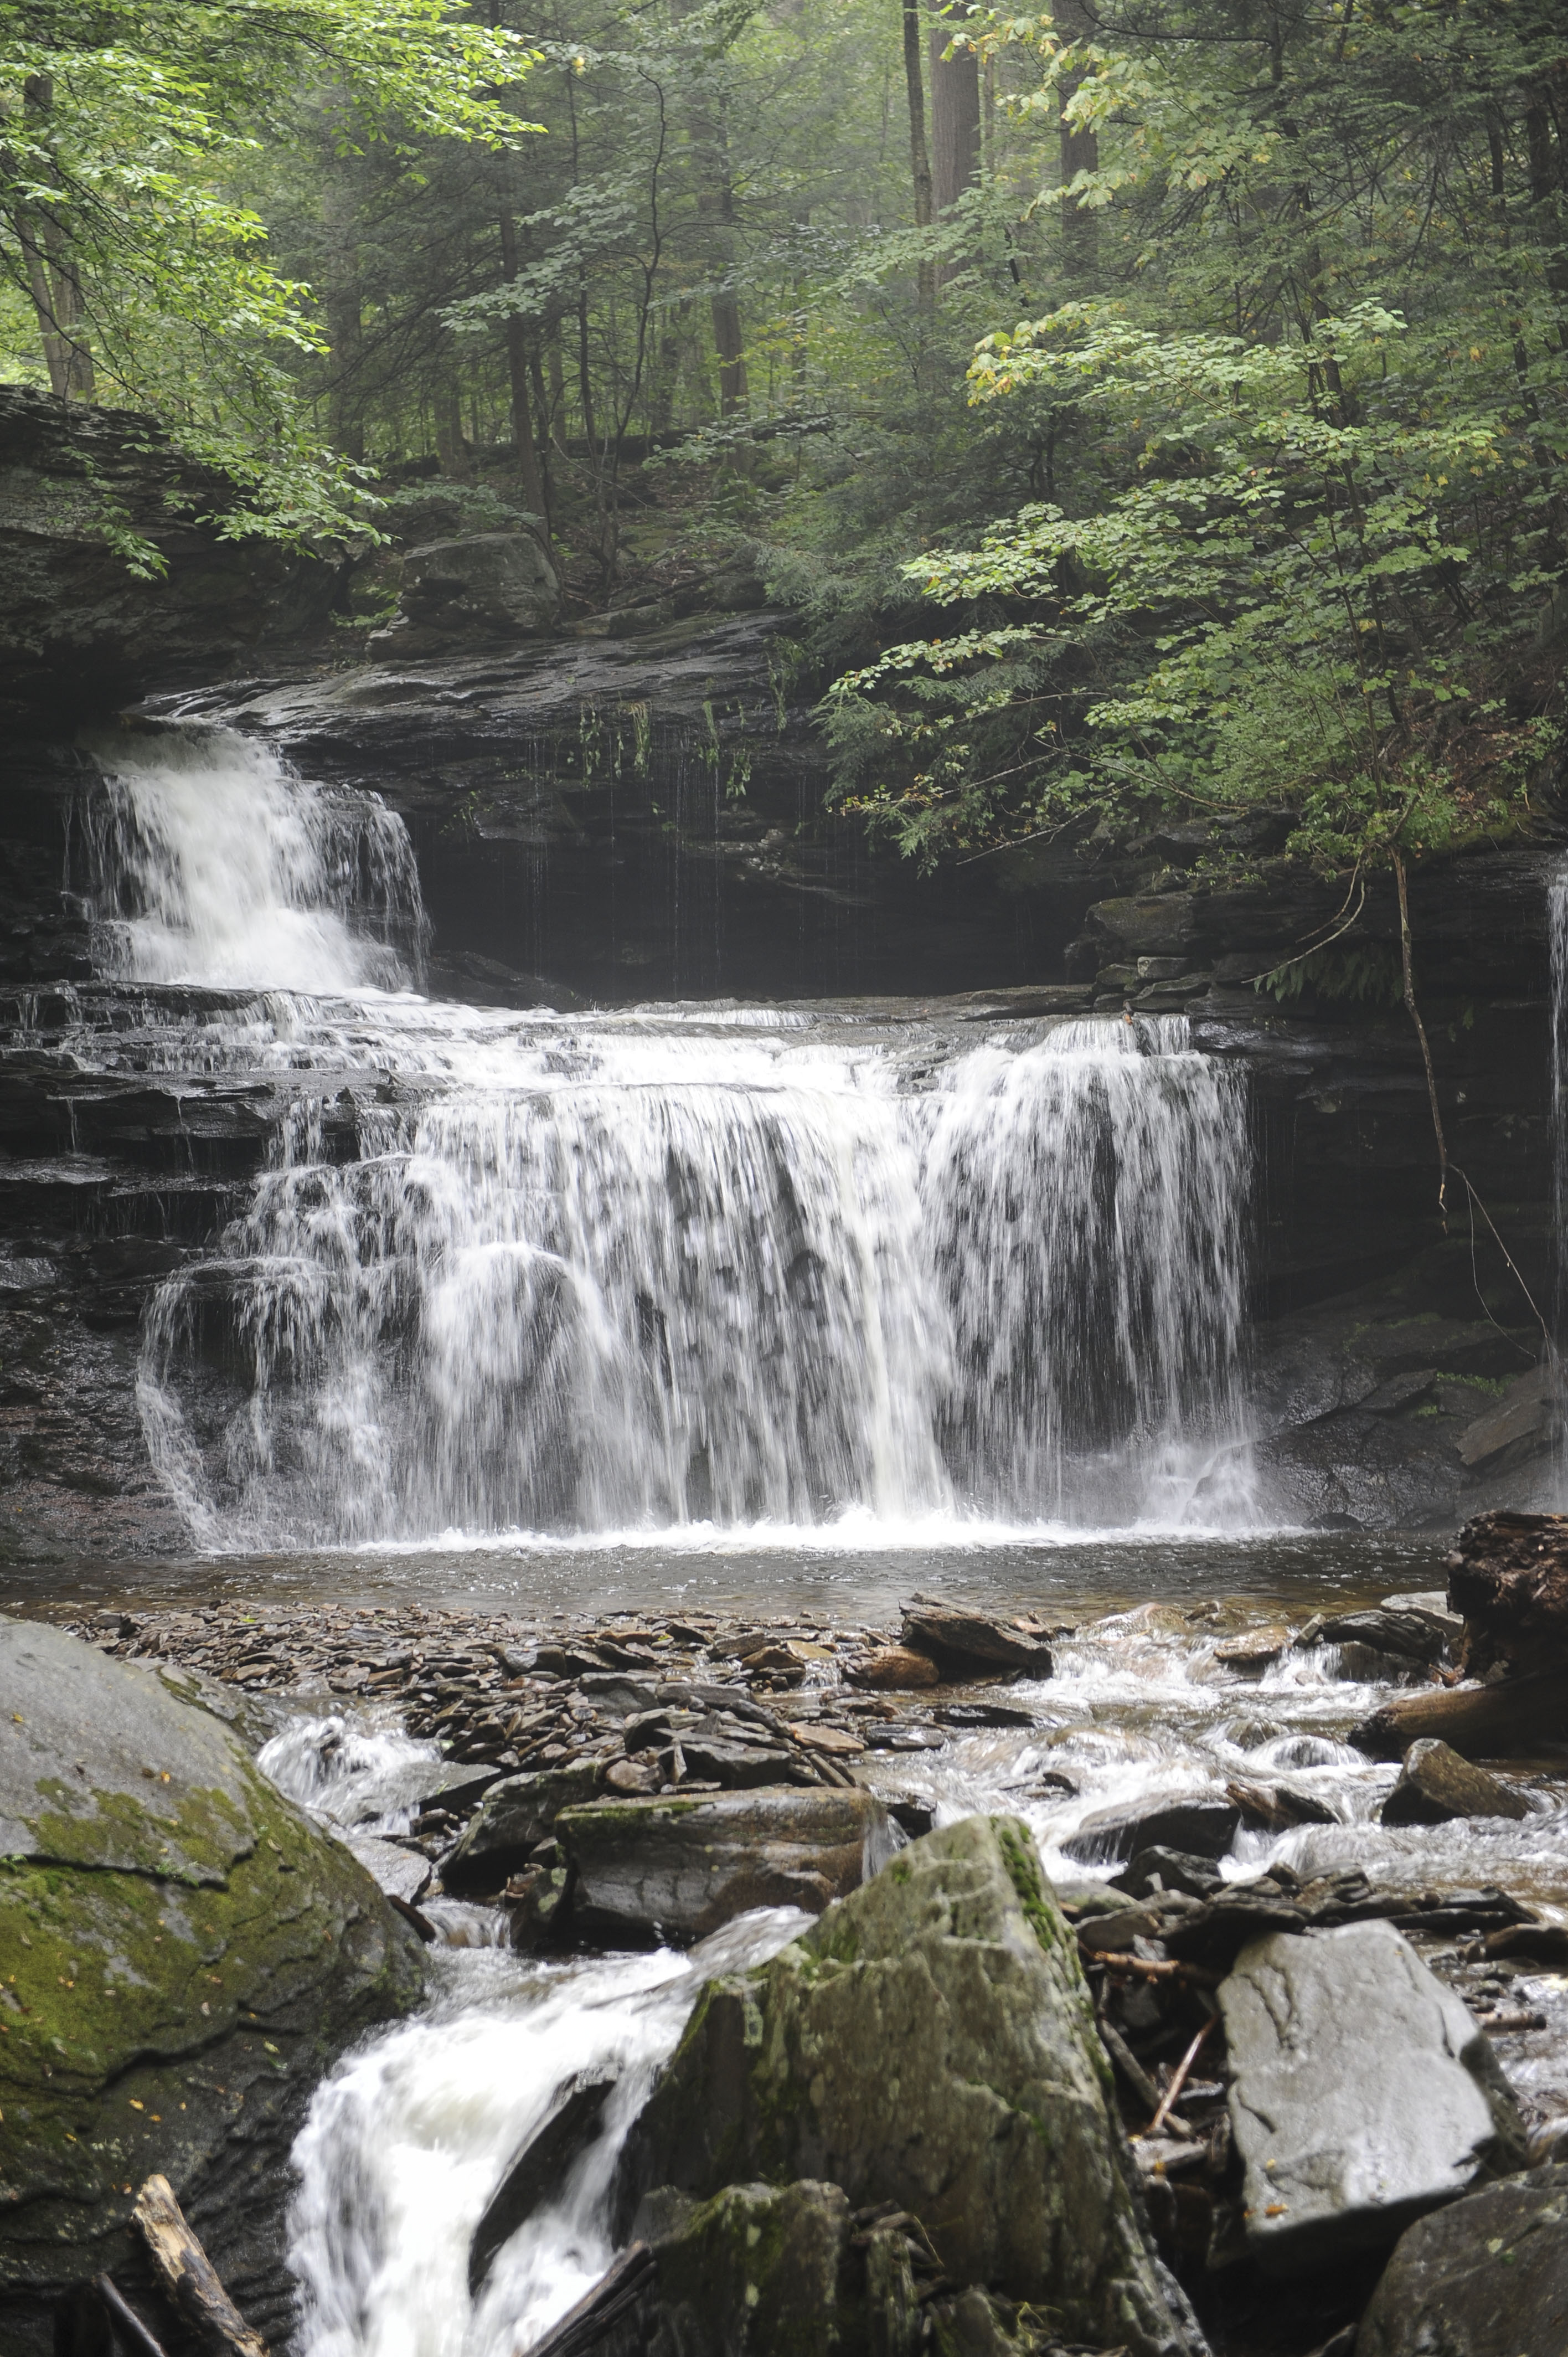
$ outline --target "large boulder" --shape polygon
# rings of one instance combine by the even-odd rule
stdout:
[[[1461,1999],[1434,1978],[1401,1932],[1375,1920],[1306,1937],[1281,1932],[1246,1946],[1219,1992],[1232,2077],[1229,2110],[1243,2168],[1248,2244],[1266,2269],[1280,2275],[1307,2270],[1344,2254],[1391,2244],[1416,2216],[1466,2191],[1485,2176],[1521,2165],[1526,2143],[1517,2106],[1483,2034]]]
[[[1399,1779],[1380,1812],[1382,1823],[1392,1825],[1434,1824],[1459,1819],[1498,1817],[1520,1821],[1531,1813],[1529,1804],[1520,1794],[1468,1760],[1439,1739],[1428,1738],[1414,1742],[1405,1755]]]
[[[1161,1795],[1090,1813],[1060,1846],[1065,1856],[1088,1864],[1126,1861],[1151,1848],[1163,1847],[1217,1860],[1230,1849],[1240,1821],[1240,1806],[1225,1792],[1201,1792],[1187,1795]]]
[[[129,2222],[136,2188],[154,2171],[168,2179],[241,2309],[263,2329],[287,2319],[289,2294],[280,2258],[287,2155],[313,2085],[338,2052],[368,2027],[407,2009],[423,1986],[419,1946],[347,1848],[319,1831],[262,1776],[234,1730],[148,1668],[112,1660],[53,1628],[0,1618],[0,2341],[16,2357],[53,2348],[53,2310],[69,2288],[103,2270],[134,2287],[142,2262]]]
[[[618,2197],[622,2227],[652,2231],[681,2193],[708,2203],[730,2187],[836,2185],[854,2211],[886,2203],[918,2219],[948,2280],[1046,2306],[1064,2340],[1124,2345],[1138,2357],[1187,2349],[1196,2336],[1150,2243],[1072,1935],[1043,1877],[1027,1828],[1008,1817],[971,1819],[920,1839],[766,1966],[710,1984],[624,2152]]]
[[[541,543],[529,532],[488,533],[411,549],[404,558],[399,615],[386,629],[373,633],[368,644],[374,654],[394,660],[550,634],[560,616],[560,582]]]
[[[85,716],[158,687],[206,682],[261,642],[289,638],[322,623],[338,592],[340,566],[335,556],[292,554],[262,539],[224,540],[205,522],[235,505],[234,485],[179,455],[155,419],[142,414],[92,407],[10,383],[0,393],[0,716],[42,720],[64,712],[68,735]],[[113,544],[113,533],[127,527],[156,548],[166,568],[156,579],[137,575]]]
[[[1362,2319],[1356,2341],[1356,2357],[1552,2357],[1568,2347],[1568,2166],[1555,2165],[1503,2180],[1412,2224],[1400,2241]]]

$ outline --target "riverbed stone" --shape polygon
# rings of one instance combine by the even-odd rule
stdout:
[[[803,2180],[781,2188],[759,2182],[726,2187],[656,2240],[659,2321],[649,2342],[649,2357],[860,2357],[866,2349],[865,2267],[856,2264],[850,2204],[836,2183]]]
[[[1381,1808],[1381,1823],[1391,1825],[1435,1824],[1459,1819],[1498,1817],[1520,1821],[1531,1813],[1528,1802],[1517,1792],[1465,1758],[1438,1738],[1416,1740],[1406,1753],[1398,1781]]]
[[[949,2281],[1043,2305],[1064,2340],[1127,2347],[1137,2357],[1192,2348],[1197,2337],[1157,2260],[1147,2232],[1073,1934],[1055,1902],[1026,1827],[1015,1817],[974,1817],[925,1836],[764,1967],[710,1982],[622,2157],[618,2201],[627,2226],[663,2187],[710,2201],[728,2185],[826,2180],[842,2188],[854,2209],[886,2202],[918,2218]]]
[[[928,1655],[950,1675],[973,1675],[977,1673],[1004,1671],[1043,1678],[1051,1676],[1053,1664],[1049,1645],[1034,1633],[1019,1630],[993,1616],[921,1597],[904,1607],[900,1646]]]
[[[509,1876],[525,1865],[534,1848],[552,1835],[560,1811],[589,1801],[603,1781],[600,1764],[590,1760],[511,1776],[491,1784],[456,1846],[441,1867],[445,1890],[458,1897],[482,1896],[499,1890]]]
[[[1229,2104],[1236,2144],[1244,2162],[1248,2244],[1267,2272],[1300,2273],[1347,2253],[1391,2243],[1413,2218],[1524,2159],[1525,2141],[1517,2104],[1477,2022],[1460,1998],[1436,1980],[1402,1934],[1383,1921],[1366,1921],[1306,1937],[1281,1932],[1245,1947],[1219,1993],[1232,2076]]]
[[[563,1810],[554,1824],[571,1874],[571,1923],[578,1936],[609,1942],[657,1938],[682,1943],[704,1937],[737,1914],[760,1906],[797,1906],[814,1915],[854,1889],[891,1855],[897,1841],[884,1803],[869,1792],[857,1787],[778,1787],[704,1795],[607,1800]]]
[[[1162,1847],[1216,1860],[1229,1850],[1241,1818],[1239,1805],[1221,1793],[1198,1792],[1187,1795],[1156,1795],[1140,1803],[1094,1812],[1059,1846],[1066,1856],[1085,1864],[1127,1861],[1145,1849]]]
[[[369,2027],[408,2009],[424,1983],[420,1947],[355,1858],[265,1781],[229,1727],[172,1691],[156,1670],[117,1662],[53,1628],[0,1617],[0,2346],[20,2357],[53,2348],[52,2309],[70,2287],[104,2270],[134,2283],[141,2252],[130,2222],[134,2190],[154,2171],[167,2177],[242,2310],[263,2330],[287,2318],[290,2296],[280,2251],[287,2154],[313,2085],[341,2050]]]
[[[1568,2347],[1568,2166],[1558,2164],[1504,2179],[1415,2222],[1401,2238],[1362,2319],[1356,2341],[1356,2357],[1552,2357]]]

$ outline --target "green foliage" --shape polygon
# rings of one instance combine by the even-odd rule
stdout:
[[[1555,743],[1568,482],[1568,328],[1560,42],[1547,20],[1516,9],[1412,5],[1364,20],[1340,6],[1285,24],[1222,4],[1161,8],[1135,46],[1063,45],[1050,20],[991,20],[993,54],[1031,53],[1041,70],[1020,111],[1060,115],[1098,141],[1097,166],[1040,192],[1039,205],[1089,224],[1101,288],[980,342],[968,378],[979,414],[1025,400],[1049,416],[1075,458],[1064,497],[1025,504],[973,543],[909,560],[906,577],[958,620],[950,636],[910,638],[839,680],[827,708],[843,795],[921,858],[1097,817],[1122,834],[1172,813],[1188,818],[1285,804],[1297,821],[1290,849],[1329,870],[1375,864],[1509,830]]]
[[[1283,1005],[1300,997],[1309,987],[1319,999],[1391,1006],[1399,1004],[1403,996],[1402,969],[1398,951],[1387,943],[1358,942],[1345,945],[1328,945],[1283,964],[1259,978],[1254,988],[1269,993]]]
[[[174,0],[0,0],[0,269],[12,292],[11,323],[23,298],[35,312],[53,389],[82,398],[99,394],[161,414],[188,455],[224,469],[241,489],[219,530],[295,540],[341,528],[357,490],[356,468],[324,445],[299,404],[292,361],[323,348],[308,286],[274,264],[262,217],[236,195],[235,178],[264,144],[293,139],[300,114],[331,89],[336,143],[346,152],[432,135],[499,145],[519,131],[493,89],[523,74],[530,58],[513,36],[452,20],[438,0],[233,0],[220,9]]]

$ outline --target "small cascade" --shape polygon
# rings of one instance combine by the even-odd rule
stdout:
[[[102,969],[134,999],[138,1070],[234,1076],[275,1093],[271,1162],[214,1255],[164,1285],[145,1324],[139,1396],[152,1458],[203,1545],[274,1547],[524,1534],[561,1536],[875,1523],[882,1532],[1225,1520],[1248,1504],[1239,1370],[1251,1152],[1240,1074],[1193,1051],[1181,1018],[1004,1024],[980,1040],[956,1019],[692,1005],[565,1017],[433,1004],[408,991],[425,932],[412,852],[402,825],[374,797],[315,790],[237,737],[196,730],[113,740],[84,823]]]
[[[328,793],[293,776],[274,752],[225,730],[172,730],[104,737],[92,748],[103,781],[79,814],[86,872],[80,884],[95,907],[94,960],[110,979],[231,986],[276,983],[305,993],[404,988],[421,969],[426,929],[412,849],[403,823],[372,795]]]

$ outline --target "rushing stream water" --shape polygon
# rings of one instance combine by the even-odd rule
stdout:
[[[69,1040],[81,1068],[263,1083],[278,1111],[272,1159],[215,1253],[162,1286],[144,1330],[140,1395],[149,1448],[202,1555],[158,1576],[166,1593],[228,1584],[263,1614],[326,1592],[514,1602],[532,1616],[653,1604],[793,1615],[795,1627],[884,1618],[918,1585],[1066,1621],[1051,1680],[1007,1689],[1028,1720],[873,1757],[867,1781],[953,1817],[1004,1807],[1027,1818],[1049,1868],[1082,1878],[1060,1847],[1094,1808],[1263,1774],[1312,1793],[1332,1822],[1238,1838],[1224,1873],[1360,1865],[1393,1882],[1498,1881],[1568,1913],[1568,1848],[1549,1782],[1530,1819],[1399,1833],[1373,1822],[1392,1778],[1344,1740],[1384,1692],[1341,1678],[1332,1648],[1306,1648],[1249,1678],[1215,1657],[1217,1641],[1264,1610],[1298,1626],[1313,1609],[1441,1584],[1429,1543],[1201,1537],[1267,1520],[1249,1472],[1242,1338],[1251,1157],[1242,1081],[1192,1051],[1178,1020],[969,1023],[938,1010],[666,1006],[579,1016],[480,1011],[417,994],[425,930],[407,836],[373,799],[314,791],[240,739],[196,733],[109,743],[80,838],[104,976],[123,986],[114,1021]],[[695,1952],[541,1961],[510,1951],[497,1911],[436,1899],[432,1999],[418,2018],[368,2041],[321,2088],[300,2143],[291,2257],[303,2300],[298,2357],[521,2357],[612,2256],[602,2201],[623,2133],[708,1974],[772,1953],[804,1920],[779,1910],[739,1920]],[[302,1716],[263,1755],[282,1787],[356,1839],[406,1829],[423,1747],[373,1709],[329,1729]],[[546,2206],[505,2247],[477,2306],[467,2281],[473,2229],[510,2161],[575,2080],[617,2079],[600,2131]]]

